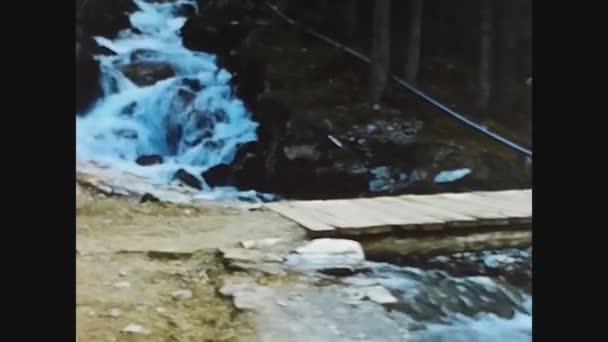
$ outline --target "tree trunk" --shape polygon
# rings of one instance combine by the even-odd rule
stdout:
[[[350,40],[354,39],[356,34],[357,28],[358,4],[358,0],[346,0],[344,12],[345,36]]]
[[[423,9],[423,0],[412,0],[411,5],[410,29],[408,43],[407,61],[405,73],[407,79],[410,83],[415,84],[417,79],[418,73],[420,66],[421,44],[422,17]]]
[[[493,0],[481,0],[480,12],[481,18],[480,28],[481,34],[480,50],[479,79],[479,107],[482,113],[486,114],[489,108],[491,94],[492,92],[492,81],[493,37],[494,33],[493,26],[493,13],[492,8]]]
[[[512,24],[514,15],[514,7],[511,1],[501,1],[496,3],[495,12],[496,17],[495,24],[495,30],[496,34],[494,54],[494,78],[492,94],[492,103],[491,108],[494,115],[509,118],[514,110],[515,99],[517,87],[516,80],[517,46],[517,31]]]
[[[375,0],[374,5],[373,36],[369,88],[369,103],[372,107],[380,102],[383,93],[386,87],[388,79],[390,56],[390,0]]]

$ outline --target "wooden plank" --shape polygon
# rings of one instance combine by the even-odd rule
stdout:
[[[398,217],[401,222],[399,226],[403,229],[421,228],[426,229],[440,229],[444,227],[446,223],[445,220],[421,212],[415,208],[403,205],[403,202],[398,199],[390,197],[378,197],[369,199],[368,200],[369,205],[382,212],[388,212]]]
[[[448,227],[467,227],[476,226],[478,223],[477,218],[459,213],[439,207],[434,206],[430,204],[418,202],[410,199],[413,195],[402,196],[396,198],[408,206],[415,209],[420,212],[444,221]]]
[[[297,201],[267,204],[268,208],[298,223],[313,232],[328,232],[332,234],[360,235],[384,233],[399,229],[442,229],[446,227],[495,225],[505,225],[511,223],[529,223],[532,219],[531,190],[509,190],[494,192],[449,193],[431,195],[410,195],[395,197],[382,197],[357,199]]]
[[[483,206],[470,205],[469,203],[462,203],[456,200],[444,197],[436,196],[428,196],[410,196],[407,200],[415,203],[419,203],[449,211],[454,213],[472,217],[478,220],[479,225],[501,225],[508,224],[508,219],[501,215],[500,211],[494,208],[490,208]]]
[[[305,208],[322,212],[326,215],[336,219],[334,226],[337,228],[357,228],[386,225],[391,225],[380,217],[375,216],[369,209],[358,207],[349,202],[353,200],[331,200],[333,201],[315,202],[303,202],[299,204]]]
[[[444,194],[439,196],[442,198],[447,198],[456,201],[461,205],[469,205],[477,207],[485,207],[498,212],[499,217],[512,218],[531,217],[531,210],[528,210],[525,202],[520,200],[516,201],[512,199],[507,199],[497,200],[496,198],[489,196],[484,196],[472,193],[464,193],[462,194]]]
[[[352,221],[348,216],[340,215],[337,213],[330,210],[323,210],[328,206],[330,206],[332,201],[300,201],[295,204],[298,208],[304,212],[308,212],[312,216],[313,216],[318,220],[337,229],[340,228],[348,228],[349,225],[356,226],[356,222]]]
[[[424,215],[403,206],[396,206],[400,203],[393,198],[386,197],[384,198],[362,199],[357,201],[358,205],[366,208],[374,214],[380,217],[384,217],[384,220],[390,220],[393,224],[393,230],[410,230],[419,228],[426,229],[442,229],[445,225],[444,221],[428,215]]]
[[[335,228],[322,222],[310,217],[309,213],[298,210],[298,208],[293,206],[293,204],[288,202],[278,203],[268,204],[267,207],[272,210],[287,218],[292,220],[308,229],[312,231],[318,232],[329,231],[335,230]]]

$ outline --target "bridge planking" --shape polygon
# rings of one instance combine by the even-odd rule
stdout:
[[[299,201],[288,201],[266,204],[267,208],[299,224],[313,234],[334,235],[363,235],[416,230],[452,230],[461,227],[497,227],[532,223],[532,189],[487,192],[448,193],[429,195],[406,195],[402,196],[329,200]]]

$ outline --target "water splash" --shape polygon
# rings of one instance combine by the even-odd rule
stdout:
[[[509,342],[531,342],[532,322],[532,298],[530,294],[487,277],[476,276],[468,277],[453,277],[442,271],[427,270],[383,264],[376,264],[372,271],[379,283],[401,298],[401,304],[395,309],[406,314],[403,323],[411,333],[412,341],[457,342],[480,342],[484,341]]]
[[[230,188],[211,189],[200,176],[203,171],[218,164],[231,162],[239,145],[256,140],[257,123],[252,120],[242,101],[235,97],[230,86],[231,75],[228,71],[218,68],[216,57],[210,54],[190,51],[183,46],[179,31],[187,19],[178,15],[181,6],[190,5],[197,9],[196,1],[190,0],[156,3],[134,0],[138,9],[129,16],[133,29],[123,30],[114,41],[103,37],[95,37],[97,44],[116,53],[112,56],[95,56],[101,63],[103,96],[87,114],[77,117],[76,127],[77,137],[77,160],[98,162],[149,178],[152,183],[164,184],[172,182],[177,169],[184,169],[201,180],[206,197],[229,197],[240,196],[251,197],[251,192],[242,193]],[[173,76],[145,86],[138,86],[123,74],[124,68],[135,63],[147,63],[168,66],[173,70]],[[156,154],[163,156],[164,164],[142,167],[133,162],[138,156]]]

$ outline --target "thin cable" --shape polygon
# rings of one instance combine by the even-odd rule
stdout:
[[[463,115],[442,104],[420,90],[396,76],[392,75],[392,79],[400,85],[437,108],[469,127],[474,129],[507,146],[532,158],[532,151],[500,135],[489,130],[485,127],[467,118]],[[342,49],[348,53],[368,63],[372,63],[369,58],[351,48],[339,43],[312,29],[305,28],[305,32],[334,46]],[[277,8],[269,3],[265,3],[273,12],[291,25],[296,25],[297,22],[283,13]]]

